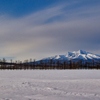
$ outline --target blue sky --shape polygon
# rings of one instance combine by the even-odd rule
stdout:
[[[100,4],[100,0],[1,0],[0,3],[0,54],[1,58],[4,57],[8,59],[8,58],[16,60],[17,59],[23,60],[32,58],[33,59],[37,59],[37,60],[42,58],[59,54],[64,54],[68,52],[69,51],[73,51],[81,49],[87,51],[97,54],[100,54]]]

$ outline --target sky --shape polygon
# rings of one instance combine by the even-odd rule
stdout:
[[[38,60],[43,58],[57,55],[61,55],[65,54],[69,51],[76,51],[81,49],[82,50],[97,54],[100,54],[100,0],[0,0],[0,58],[6,58],[7,60],[11,59],[16,60],[21,60],[23,61],[30,58]]]

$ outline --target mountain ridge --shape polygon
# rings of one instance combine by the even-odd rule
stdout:
[[[64,55],[56,55],[54,56],[41,59],[41,60],[45,61],[50,60],[54,60],[55,61],[59,60],[63,61],[70,60],[78,61],[79,60],[86,61],[99,60],[100,60],[100,55],[95,54],[81,50],[77,50],[79,51],[68,52]]]

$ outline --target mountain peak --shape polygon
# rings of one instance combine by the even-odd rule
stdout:
[[[72,60],[76,61],[79,60],[88,61],[92,61],[93,59],[96,60],[100,60],[100,55],[98,55],[91,53],[81,50],[76,51],[70,52],[69,52],[64,55],[57,55],[52,57],[49,57],[42,60],[49,60],[51,58],[51,59],[56,61],[59,60],[63,61]]]
[[[76,53],[83,54],[87,54],[87,52],[82,50],[77,50],[79,51],[75,51]]]

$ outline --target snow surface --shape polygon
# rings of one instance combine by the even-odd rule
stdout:
[[[0,100],[100,100],[100,70],[0,70]]]
[[[75,60],[73,61],[77,60],[75,61],[79,60],[88,61],[92,61],[93,59],[96,60],[100,60],[100,55],[95,54],[81,50],[76,51],[70,52],[69,52],[64,55],[57,55],[55,56],[42,59],[43,60],[51,60],[49,59],[56,60],[60,60],[64,61],[69,60]]]

